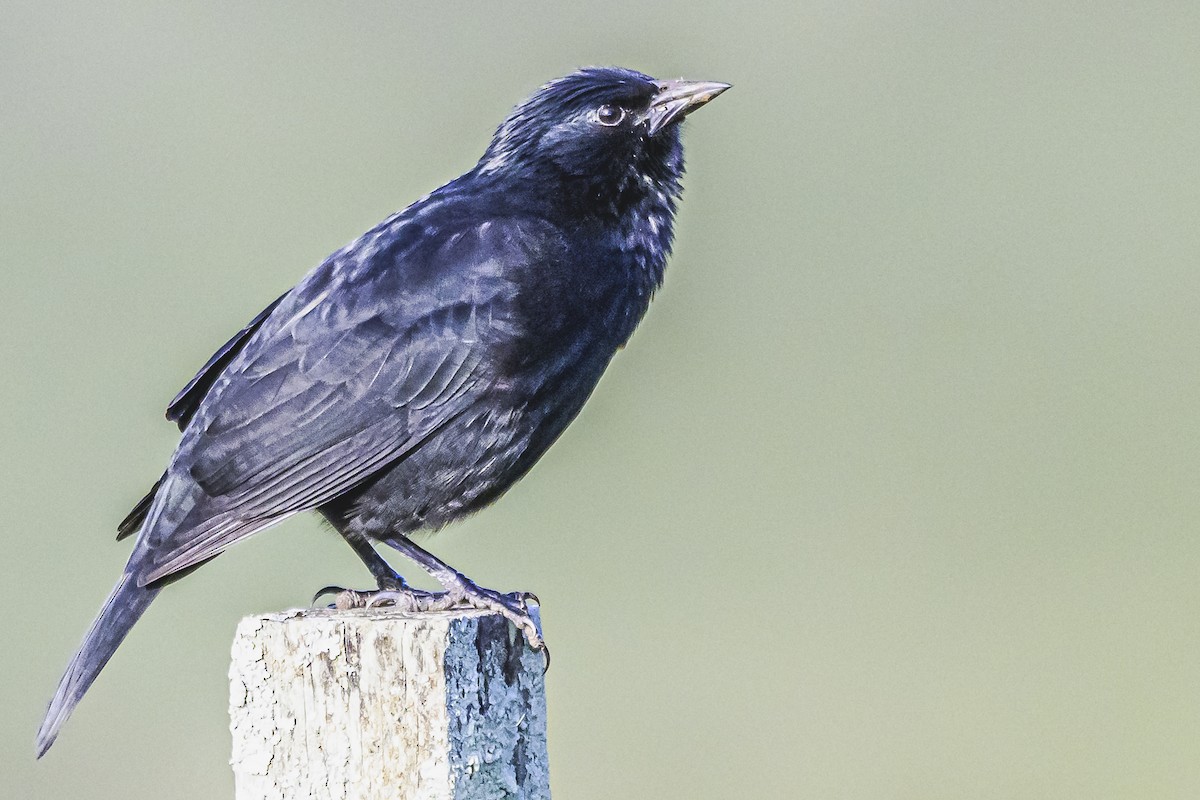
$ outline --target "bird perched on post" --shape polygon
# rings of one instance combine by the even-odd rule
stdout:
[[[578,413],[616,351],[627,342],[663,278],[683,169],[679,124],[683,117],[730,87],[721,83],[657,80],[628,69],[589,68],[551,82],[513,110],[473,169],[387,219],[327,259],[220,348],[170,405],[166,415],[182,429],[181,441],[161,478],[119,527],[119,538],[137,534],[130,561],[60,681],[37,737],[39,757],[51,746],[65,720],[159,590],[237,542],[300,511],[316,510],[332,524],[368,566],[380,591],[339,593],[342,606],[381,602],[433,610],[465,605],[500,612],[522,631],[532,648],[545,647],[522,593],[503,594],[477,585],[408,538],[415,531],[435,530],[488,504],[524,475]],[[376,553],[373,543],[386,543],[415,561],[443,586],[441,593],[415,590]]]

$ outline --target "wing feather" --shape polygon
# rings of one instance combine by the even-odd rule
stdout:
[[[225,368],[231,362],[284,298],[286,294],[276,299],[264,309],[249,323],[218,350],[168,405],[166,416],[168,420],[176,422],[181,430],[185,428],[202,400]]]
[[[333,258],[278,304],[213,384],[200,403],[168,471],[168,491],[159,491],[157,501],[173,503],[170,513],[152,510],[138,545],[146,552],[142,583],[152,583],[216,555],[235,542],[294,513],[324,505],[404,455],[477,402],[497,376],[496,353],[517,333],[505,252],[529,256],[518,235],[495,224],[474,230],[474,243],[454,242],[454,264],[438,264],[439,252],[405,255],[400,267],[351,270]],[[397,294],[398,271],[410,277],[406,292]]]

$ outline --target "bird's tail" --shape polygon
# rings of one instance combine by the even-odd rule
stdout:
[[[37,754],[39,758],[52,746],[62,725],[82,698],[131,628],[146,610],[161,588],[139,586],[137,576],[127,571],[108,597],[62,677],[37,734]]]

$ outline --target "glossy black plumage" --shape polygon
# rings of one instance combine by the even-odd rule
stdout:
[[[531,467],[581,409],[613,355],[628,339],[662,279],[683,166],[677,119],[726,88],[720,84],[663,83],[629,70],[591,68],[549,84],[512,112],[475,168],[386,220],[326,260],[222,347],[170,404],[167,416],[181,425],[182,439],[161,480],[120,526],[120,536],[138,533],[125,573],[70,664],[39,733],[39,755],[49,747],[64,720],[160,587],[246,537],[299,511],[318,510],[352,543],[375,540],[406,548],[406,533],[441,526],[494,500]]]

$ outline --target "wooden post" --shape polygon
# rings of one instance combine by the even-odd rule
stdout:
[[[532,650],[501,616],[471,610],[409,613],[386,608],[360,610],[309,609],[246,618],[239,624],[232,650],[230,708],[236,800],[501,800],[541,800],[549,798],[545,704],[542,656]]]

